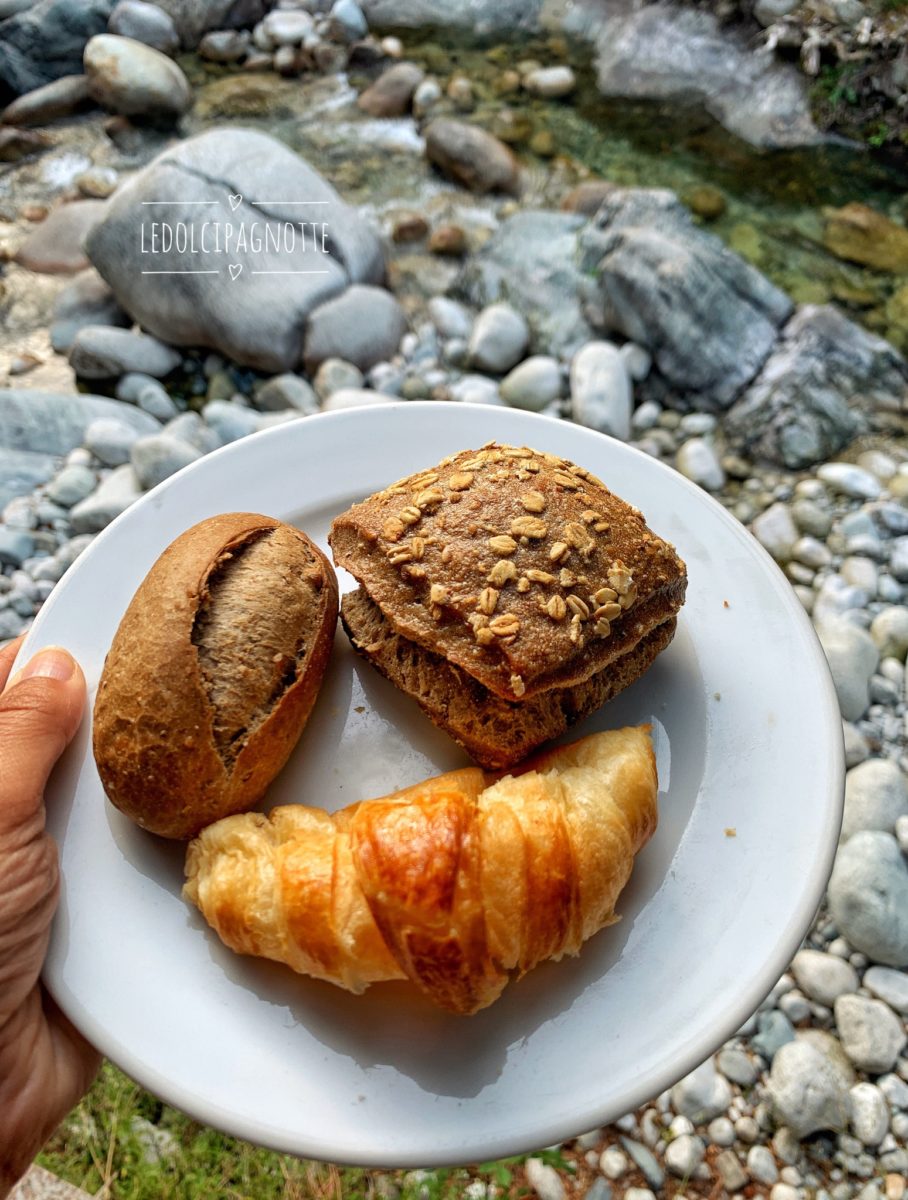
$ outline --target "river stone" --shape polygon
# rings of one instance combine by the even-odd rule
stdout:
[[[134,333],[129,330],[103,326],[84,326],[76,334],[69,353],[70,364],[79,378],[94,380],[118,377],[128,372],[137,372],[158,378],[165,376],[179,366],[182,360],[181,355],[171,347],[145,334]]]
[[[50,336],[53,349],[60,354],[67,354],[77,334],[83,327],[103,325],[125,327],[131,324],[131,320],[116,300],[111,290],[94,269],[88,268],[75,276],[60,292],[55,301]]]
[[[351,42],[364,38],[368,35],[369,29],[361,7],[355,0],[336,0],[330,9],[329,18],[331,31],[334,37],[347,42]]]
[[[823,242],[825,247],[838,257],[878,270],[902,274],[908,273],[908,230],[865,204],[854,202],[837,209],[826,209]]]
[[[313,384],[316,395],[316,404],[319,399],[323,400],[334,393],[345,388],[359,389],[364,387],[364,377],[362,372],[352,364],[338,358],[328,358],[321,363],[313,380]]]
[[[92,98],[110,111],[130,116],[174,118],[186,111],[192,103],[192,94],[187,80],[179,66],[164,54],[140,42],[112,34],[104,34],[91,39],[85,49],[84,65]]]
[[[84,270],[89,264],[82,242],[102,219],[106,211],[106,202],[97,200],[80,200],[60,205],[28,235],[15,254],[15,260],[22,266],[35,272],[47,274],[69,274]]]
[[[552,357],[539,355],[530,357],[512,369],[502,381],[499,389],[501,396],[508,405],[529,411],[539,412],[553,401],[559,398],[562,392],[562,376],[558,360]]]
[[[835,1020],[841,1044],[849,1058],[858,1068],[871,1074],[881,1074],[891,1070],[908,1040],[908,1036],[902,1023],[884,1002],[859,995],[843,995],[836,1000],[834,1007]]]
[[[146,489],[152,488],[177,471],[202,457],[201,453],[184,441],[164,432],[152,436],[139,439],[133,444],[130,456],[133,469],[141,487]]]
[[[672,387],[687,395],[695,408],[728,407],[759,370],[770,353],[780,324],[791,314],[791,301],[762,275],[729,249],[714,235],[694,225],[691,213],[670,190],[615,188],[581,234],[581,269],[597,274],[603,324],[650,350],[658,369]]]
[[[468,346],[468,352],[471,365],[485,371],[503,374],[516,365],[524,355],[529,341],[529,331],[524,318],[509,304],[502,302],[484,308],[477,317],[472,328]]]
[[[870,702],[869,689],[870,681],[879,661],[879,653],[870,636],[862,629],[842,617],[828,617],[817,625],[817,633],[827,659],[837,694],[842,715],[847,720],[854,721],[862,717]]]
[[[162,432],[184,441],[204,454],[212,451],[224,444],[217,431],[205,422],[197,411],[187,411],[171,419],[164,428]]]
[[[372,30],[409,28],[413,29],[446,27],[461,29],[473,35],[486,35],[494,31],[512,36],[517,30],[536,31],[540,28],[540,15],[544,7],[544,0],[446,0],[442,5],[436,0],[360,0],[360,6]]]
[[[519,171],[517,161],[508,147],[500,140],[484,130],[449,118],[436,118],[424,130],[427,157],[445,174],[474,192],[483,193],[498,190],[514,194],[519,190]]]
[[[822,463],[815,476],[835,491],[855,499],[873,500],[879,497],[883,487],[873,474],[853,464],[844,462]]]
[[[82,445],[84,432],[91,421],[101,417],[115,417],[128,423],[141,434],[157,432],[160,427],[153,417],[118,401],[86,394],[60,394],[28,389],[0,389],[0,446],[10,449],[62,455]]]
[[[232,360],[273,374],[294,369],[300,361],[306,318],[321,303],[340,294],[351,283],[379,283],[384,277],[384,262],[379,238],[357,212],[344,204],[331,186],[303,160],[273,138],[250,130],[219,128],[179,143],[122,185],[108,203],[107,216],[90,237],[87,248],[95,265],[124,306],[144,329],[172,345],[205,346],[219,351]],[[177,249],[142,255],[142,236],[149,238],[152,219],[142,204],[146,199],[218,202],[222,210],[169,205],[167,222],[183,222],[201,238],[199,213],[218,211],[250,240],[255,221],[280,234],[300,221],[300,209],[282,201],[317,201],[318,224],[327,226],[327,253],[298,238],[294,250],[238,247],[194,255]],[[150,265],[159,270],[198,267],[200,259],[221,275],[141,276],[141,270]],[[255,275],[253,271],[286,270],[321,272],[301,275]],[[229,194],[244,197],[234,213],[224,202]],[[241,269],[233,279],[227,269],[230,264]]]
[[[854,767],[846,774],[844,814],[842,828],[842,840],[861,830],[881,830],[892,833],[899,817],[908,814],[908,781],[895,762],[887,759],[871,759]]]
[[[908,607],[899,605],[888,607],[874,617],[870,629],[871,636],[879,648],[881,657],[894,657],[903,663],[908,653]]]
[[[38,0],[34,4],[0,22],[0,79],[16,94],[27,93],[60,78],[81,73],[84,47],[88,40],[106,28],[114,0]]]
[[[782,501],[777,501],[752,520],[751,528],[754,535],[760,543],[772,556],[778,562],[784,564],[790,560],[798,540],[798,530],[795,524],[791,508]]]
[[[53,502],[69,509],[90,494],[94,490],[96,483],[95,472],[86,466],[78,464],[70,464],[63,467],[55,476],[48,487],[46,494]]]
[[[889,1130],[890,1113],[886,1098],[880,1088],[868,1082],[860,1082],[851,1089],[850,1095],[852,1115],[851,1124],[856,1137],[867,1147],[878,1146]]]
[[[310,383],[298,375],[286,373],[269,380],[257,389],[255,396],[255,403],[260,410],[266,412],[278,412],[292,409],[307,415],[316,413],[319,407],[318,398]]]
[[[388,292],[376,286],[352,285],[340,296],[319,306],[310,314],[304,343],[304,356],[308,371],[314,371],[323,360],[332,357],[341,358],[365,371],[378,362],[390,359],[396,352],[406,328],[406,319],[398,301]]]
[[[881,966],[871,966],[864,974],[862,981],[864,987],[892,1008],[903,1014],[908,1014],[908,974]]]
[[[800,1036],[779,1048],[773,1059],[768,1085],[769,1099],[779,1123],[788,1127],[797,1138],[801,1139],[818,1130],[845,1130],[850,1115],[849,1090],[854,1077],[838,1057],[826,1052],[828,1044],[815,1042]]]
[[[778,63],[771,55],[755,55],[746,38],[721,28],[714,13],[657,3],[601,22],[596,44],[597,84],[603,96],[661,101],[677,112],[686,108],[705,110],[727,129],[752,145],[777,148],[811,145],[823,140],[812,120],[807,85],[795,67]]]
[[[119,0],[111,14],[108,25],[108,32],[138,41],[168,56],[176,55],[180,45],[180,38],[172,19],[159,5],[141,0]]]
[[[726,416],[725,431],[732,444],[756,458],[798,469],[830,458],[866,426],[855,405],[868,409],[900,407],[908,384],[908,364],[889,343],[853,323],[832,306],[803,306],[784,328],[782,338],[755,381]]]
[[[523,87],[532,94],[545,99],[561,98],[571,93],[576,88],[576,77],[572,69],[566,65],[556,65],[556,66],[536,68],[525,75],[522,80]]]
[[[724,1114],[732,1098],[731,1086],[716,1070],[711,1057],[686,1076],[671,1089],[671,1103],[676,1113],[687,1117],[696,1125],[708,1123],[714,1117]]]
[[[830,912],[840,932],[851,945],[876,963],[901,968],[908,966],[908,869],[895,838],[883,831],[860,831],[839,847],[828,887],[828,899]]]
[[[360,109],[372,116],[381,118],[402,116],[408,112],[416,89],[424,78],[424,71],[412,62],[398,62],[382,73],[375,82],[359,96],[357,103]]]
[[[779,1010],[771,1009],[757,1015],[757,1033],[751,1038],[751,1046],[770,1063],[780,1048],[795,1037],[795,1031],[787,1016]]]
[[[687,439],[679,448],[676,457],[676,466],[679,472],[696,484],[708,491],[718,491],[725,485],[726,477],[713,444],[705,438],[695,437]]]
[[[141,490],[133,468],[129,463],[116,468],[101,482],[96,490],[70,510],[69,517],[73,529],[77,534],[96,533],[103,529],[141,496]]]
[[[66,76],[44,85],[17,98],[0,113],[0,123],[18,126],[43,125],[70,114],[82,106],[89,100],[88,81],[84,73]]]
[[[583,297],[586,283],[578,267],[577,234],[585,223],[583,217],[572,213],[529,212],[518,213],[504,221],[465,266],[455,285],[457,292],[479,307],[505,299],[522,313],[530,325],[535,346],[552,354],[569,356],[595,336],[583,313]]]
[[[627,441],[631,433],[632,389],[624,359],[617,347],[607,341],[593,341],[584,346],[572,359],[570,370],[571,409],[573,419],[582,425]]]
[[[465,340],[469,338],[474,318],[473,313],[461,303],[446,296],[435,296],[429,302],[427,308],[428,314],[439,334],[444,338]]]
[[[530,1157],[526,1160],[524,1168],[527,1182],[539,1200],[566,1200],[566,1192],[564,1184],[557,1170],[551,1165],[544,1163],[542,1159]]]
[[[0,444],[0,511],[15,497],[29,495],[39,486],[51,478],[57,467],[57,461],[53,455],[30,450],[9,448]],[[3,418],[0,412],[0,424]]]
[[[830,1008],[839,995],[856,991],[859,984],[857,973],[848,962],[834,955],[807,948],[799,951],[792,960],[791,971],[806,996]]]
[[[32,556],[35,546],[35,540],[32,534],[24,530],[13,528],[0,524],[0,566],[6,566],[21,567],[24,560]]]
[[[104,465],[112,467],[119,466],[129,461],[132,448],[140,435],[134,427],[115,417],[102,417],[91,422],[85,431],[83,445]]]
[[[208,30],[251,27],[263,18],[271,4],[270,0],[156,0],[156,4],[172,18],[184,48],[193,50]]]

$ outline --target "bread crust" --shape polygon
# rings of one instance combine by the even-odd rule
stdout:
[[[314,705],[333,644],[338,604],[337,581],[329,561],[302,531],[260,514],[225,513],[200,522],[178,537],[155,562],[127,608],[106,658],[94,708],[93,749],[101,780],[112,803],[144,828],[168,838],[189,838],[215,819],[253,807],[288,758]],[[288,560],[280,582],[284,594],[294,594],[301,615],[297,653],[274,663],[274,701],[249,712],[248,728],[234,733],[229,748],[216,737],[215,726],[219,716],[200,653],[199,619],[209,602],[218,571],[237,560],[261,538],[281,537],[281,557]],[[262,645],[249,638],[248,653],[252,661]],[[267,611],[252,614],[257,621],[267,620]],[[242,640],[242,621],[235,633]]]
[[[340,618],[353,647],[382,675],[418,703],[427,716],[465,749],[472,759],[488,770],[500,770],[518,763],[543,742],[557,737],[636,681],[674,637],[677,621],[673,616],[653,629],[620,659],[578,685],[551,689],[520,702],[502,700],[452,663],[397,634],[362,588],[342,597]]]
[[[502,700],[521,701],[548,690],[578,685],[623,657],[649,633],[677,613],[686,591],[686,568],[671,545],[649,530],[641,513],[617,497],[585,469],[558,457],[529,449],[491,443],[479,451],[465,450],[356,504],[334,521],[329,539],[337,563],[353,573],[397,633],[449,661]]]

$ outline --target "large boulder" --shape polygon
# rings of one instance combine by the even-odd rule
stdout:
[[[803,306],[784,328],[782,338],[755,380],[728,413],[724,429],[731,442],[752,456],[796,470],[829,459],[867,425],[859,409],[871,410],[878,407],[898,411],[908,400],[908,364],[889,343],[852,322],[833,306]]]
[[[534,346],[542,352],[571,354],[595,335],[583,313],[583,299],[586,283],[578,267],[577,235],[584,224],[584,217],[578,214],[525,211],[506,219],[470,260],[457,281],[456,290],[478,308],[506,300],[525,317],[530,327]]]
[[[792,312],[791,300],[713,235],[695,226],[689,210],[668,190],[615,188],[581,234],[581,271],[597,274],[602,325],[649,349],[659,370],[669,385],[697,408],[726,408],[756,375],[775,343],[779,327]]]
[[[90,259],[122,305],[146,331],[171,344],[212,347],[237,362],[269,372],[291,371],[301,360],[308,314],[355,283],[381,283],[385,271],[379,237],[313,168],[278,141],[250,130],[224,128],[201,134],[168,150],[116,191],[106,217],[87,239]]]
[[[805,80],[796,68],[776,63],[771,56],[755,54],[747,42],[719,26],[716,16],[709,12],[659,3],[617,14],[601,22],[595,36],[597,83],[604,96],[660,101],[676,110],[686,108],[705,110],[732,133],[755,146],[788,147],[815,144],[823,139],[812,120]]]
[[[104,31],[115,0],[38,0],[34,4],[0,22],[0,93],[6,88],[17,94],[26,93],[62,77],[81,73],[84,47],[90,38]]]

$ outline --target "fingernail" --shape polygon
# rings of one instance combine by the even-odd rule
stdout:
[[[47,647],[36,654],[25,666],[19,675],[19,680],[34,677],[54,678],[63,681],[67,680],[72,677],[75,669],[75,662],[72,656],[64,649],[60,647]]]

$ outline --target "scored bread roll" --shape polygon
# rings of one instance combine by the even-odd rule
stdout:
[[[230,949],[286,963],[295,970],[357,993],[382,980],[409,979],[434,1003],[456,1014],[470,1014],[494,1002],[512,977],[520,977],[542,961],[577,954],[583,942],[616,919],[615,904],[632,871],[635,856],[656,829],[658,776],[648,726],[596,734],[533,759],[520,774],[497,778],[472,767],[444,774],[380,799],[360,802],[332,815],[301,804],[226,818],[205,829],[187,848],[185,893]]]
[[[362,587],[344,600],[343,621],[355,648],[416,702],[481,764],[493,768],[514,764],[537,744],[558,734],[638,678],[671,639],[686,591],[686,568],[672,546],[649,529],[641,512],[615,495],[589,471],[565,459],[533,449],[492,443],[479,450],[462,451],[357,503],[333,521],[329,539],[337,563],[353,574]]]
[[[311,712],[326,668],[336,625],[338,597],[336,577],[328,560],[302,531],[260,514],[228,513],[205,520],[183,533],[157,559],[126,610],[106,659],[94,708],[93,749],[101,780],[111,802],[145,829],[170,838],[189,838],[210,821],[254,806],[285,763]]]

